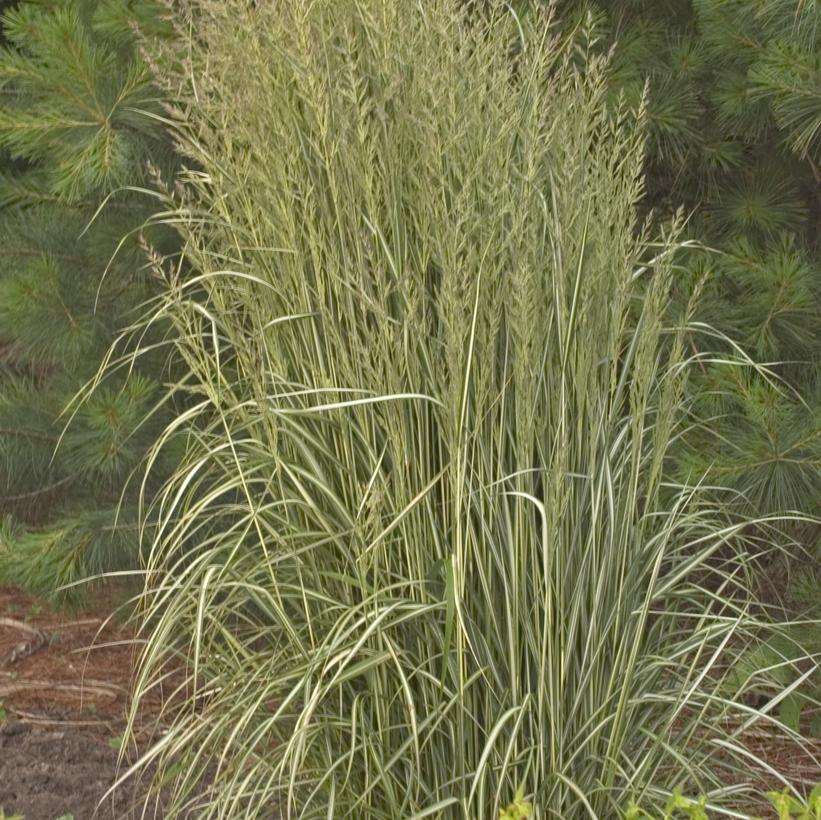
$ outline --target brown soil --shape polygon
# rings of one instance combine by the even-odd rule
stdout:
[[[743,779],[756,784],[756,792],[762,796],[762,801],[752,805],[738,806],[739,810],[748,812],[750,816],[764,820],[777,820],[778,814],[769,802],[763,801],[763,795],[768,791],[781,791],[785,785],[771,773],[777,770],[799,793],[808,794],[816,784],[821,783],[821,740],[804,740],[802,744],[762,727],[753,727],[739,736],[739,744],[751,753],[750,766]],[[752,760],[761,760],[769,767],[769,771]]]
[[[23,721],[7,721],[0,730],[0,801],[8,815],[21,814],[28,820],[55,820],[69,815],[77,820],[94,817],[107,820],[141,816],[141,807],[146,804],[145,790],[132,783],[125,785],[103,800],[113,781],[118,764],[118,753],[100,736],[69,725],[51,729],[33,726]]]
[[[70,814],[75,820],[115,820],[139,816],[147,805],[146,817],[161,816],[147,800],[145,788],[130,781],[111,795],[105,796],[115,780],[119,762],[119,742],[123,732],[136,651],[132,630],[110,616],[122,594],[109,589],[97,596],[93,605],[71,615],[48,609],[40,600],[12,588],[0,587],[0,809],[8,815],[23,815],[26,820],[56,820]],[[152,726],[151,708],[145,716],[145,727]]]

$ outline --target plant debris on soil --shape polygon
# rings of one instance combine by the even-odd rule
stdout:
[[[117,593],[104,589],[92,605],[79,612],[66,613],[50,609],[38,599],[13,588],[0,586],[0,815],[23,815],[26,820],[55,820],[69,816],[76,820],[115,820],[141,816],[147,804],[146,816],[156,816],[153,799],[148,803],[146,787],[130,781],[106,797],[118,774],[121,741],[137,649],[132,629],[111,616],[117,605]],[[144,731],[146,738],[157,728],[148,707]]]

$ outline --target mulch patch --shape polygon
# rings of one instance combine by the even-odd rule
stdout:
[[[801,743],[770,730],[766,726],[759,724],[741,733],[738,739],[738,744],[750,753],[749,767],[743,778],[744,782],[755,784],[756,792],[762,797],[753,804],[747,803],[734,808],[762,820],[777,820],[778,814],[769,802],[765,801],[764,797],[767,791],[781,792],[785,785],[773,773],[778,772],[800,793],[808,794],[816,784],[821,783],[821,740],[805,738]],[[732,776],[727,783],[740,781],[738,777]]]

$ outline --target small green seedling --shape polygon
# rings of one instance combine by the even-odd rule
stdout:
[[[121,750],[123,743],[123,736],[113,736],[108,739],[108,745],[113,749]]]
[[[527,820],[532,817],[532,804],[524,799],[524,790],[521,786],[517,791],[513,802],[500,812],[499,820]]]
[[[698,801],[694,801],[686,797],[676,788],[667,802],[665,806],[665,817],[674,818],[677,812],[681,813],[690,820],[709,820],[706,810],[706,798],[702,797]]]
[[[631,799],[624,815],[624,820],[652,820],[633,799]]]
[[[675,789],[665,804],[664,813],[660,820],[701,820],[710,820],[706,810],[706,798],[702,797],[697,802],[684,796],[679,789]],[[656,820],[639,806],[635,801],[631,800],[624,816],[625,820]]]
[[[818,784],[811,792],[806,803],[790,795],[787,788],[780,792],[769,791],[766,796],[778,813],[778,820],[821,820],[821,784]]]
[[[649,814],[632,799],[624,815],[624,820],[692,820],[710,820],[706,810],[706,798],[702,797],[697,801],[684,797],[679,790],[675,790],[665,805],[663,817],[658,818]],[[766,797],[777,811],[779,820],[821,820],[821,784],[817,784],[805,802],[790,794],[787,788],[780,792],[771,791],[766,793]],[[750,820],[761,820],[758,818],[750,818]]]

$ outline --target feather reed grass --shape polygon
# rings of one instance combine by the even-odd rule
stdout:
[[[741,729],[766,716],[727,696],[721,683],[757,621],[750,602],[748,522],[732,519],[705,494],[697,476],[683,485],[665,479],[665,461],[687,418],[682,391],[691,363],[684,342],[688,318],[669,320],[677,234],[654,239],[637,219],[643,153],[640,116],[605,107],[604,63],[554,39],[548,20],[531,15],[525,28],[505,4],[339,0],[279,3],[200,0],[175,13],[181,39],[154,52],[155,69],[177,102],[168,121],[191,164],[165,217],[185,239],[184,263],[173,268],[154,260],[168,287],[148,322],[169,321],[186,376],[177,388],[185,407],[157,445],[183,451],[178,470],[143,511],[150,524],[143,609],[145,637],[133,712],[181,659],[187,659],[183,703],[167,707],[168,730],[134,766],[157,762],[157,781],[171,788],[167,817],[194,807],[201,817],[495,818],[520,789],[539,818],[617,817],[632,794],[646,805],[661,805],[674,787],[708,795],[713,806],[738,804],[726,774],[746,766]],[[203,794],[197,785],[208,770],[214,788]]]

